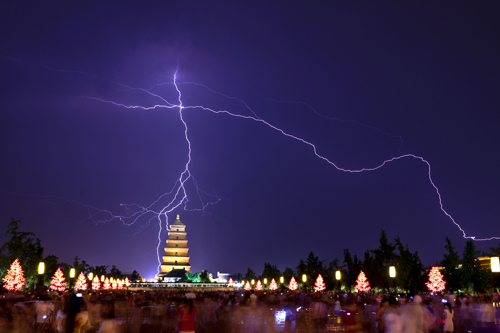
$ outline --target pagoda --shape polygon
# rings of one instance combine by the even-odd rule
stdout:
[[[161,271],[160,276],[164,276],[168,273],[174,270],[181,270],[190,271],[187,241],[185,227],[187,226],[180,221],[179,214],[176,219],[170,226],[170,229],[168,233],[168,238],[166,241],[167,245],[165,249],[165,254],[163,257],[163,263],[161,266]]]

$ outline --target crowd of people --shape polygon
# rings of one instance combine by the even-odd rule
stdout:
[[[28,294],[9,294],[0,296],[0,332],[73,332],[78,333],[107,332],[175,332],[260,333],[281,331],[286,332],[310,332],[343,331],[350,333],[369,333],[373,332],[396,333],[476,332],[487,333],[499,332],[499,294],[478,296],[448,294],[444,295],[418,295],[414,296],[375,294],[317,293],[283,291],[279,292],[247,292],[243,290],[194,292],[187,290],[164,289],[155,290],[76,293],[52,293],[40,295]]]

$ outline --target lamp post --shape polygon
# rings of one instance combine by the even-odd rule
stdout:
[[[73,281],[75,276],[75,268],[71,268],[70,271],[70,275],[69,273],[70,278],[69,289],[71,289],[73,285]]]
[[[395,280],[396,274],[396,270],[395,266],[390,266],[389,269],[389,275],[392,280],[393,287],[395,287]]]
[[[341,271],[339,270],[337,270],[335,274],[335,277],[337,281],[339,292],[340,294],[341,288],[341,283],[340,285],[341,275]]]
[[[40,262],[38,266],[38,278],[36,290],[41,292],[43,289],[43,281],[45,269],[45,265],[44,262]]]

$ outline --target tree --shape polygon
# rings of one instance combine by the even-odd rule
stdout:
[[[398,286],[402,287],[404,290],[408,290],[411,292],[422,290],[424,282],[422,276],[423,266],[418,255],[418,250],[414,253],[410,252],[408,244],[403,245],[398,235],[395,240],[395,244],[398,251],[398,255],[396,255],[397,272],[396,281]]]
[[[76,282],[76,283],[75,287],[79,290],[86,290],[87,288],[87,280],[83,272],[80,272],[80,273]]]
[[[231,286],[235,285],[234,284],[234,282],[232,278],[230,277],[228,281],[228,285]]]
[[[450,238],[446,237],[445,240],[446,241],[445,248],[447,252],[444,255],[444,260],[442,261],[442,265],[444,268],[443,274],[446,281],[447,281],[448,289],[452,291],[455,291],[459,289],[461,284],[461,279],[459,267],[460,263],[460,258],[457,252],[453,246]]]
[[[464,289],[468,289],[471,293],[474,291],[479,292],[483,292],[485,288],[487,281],[487,276],[484,271],[481,267],[480,263],[477,259],[479,255],[479,251],[476,251],[474,240],[470,239],[466,242],[462,258],[462,270],[461,268],[462,285]]]
[[[10,268],[7,272],[7,276],[3,278],[4,284],[3,283],[4,288],[10,291],[17,291],[22,288],[25,284],[24,272],[18,258],[17,258],[11,263]]]
[[[35,286],[38,280],[38,276],[37,271],[39,262],[42,261],[44,249],[41,245],[40,240],[31,232],[23,232],[19,231],[19,227],[20,221],[12,218],[8,226],[4,237],[10,238],[0,248],[0,274],[4,276],[10,264],[17,258],[23,263],[23,267],[26,286],[30,288]]]
[[[200,274],[200,282],[203,283],[212,283],[214,281],[213,278],[212,274],[207,272],[206,270],[202,270]]]
[[[324,290],[325,290],[326,287],[322,277],[321,274],[319,274],[316,280],[314,285],[314,289],[316,292],[320,292]]]
[[[271,281],[269,288],[269,289],[273,291],[277,290],[278,286],[277,288],[277,284],[274,278]]]
[[[132,282],[140,282],[141,278],[139,273],[135,270],[132,273],[131,278]]]
[[[356,279],[358,275],[358,273],[361,268],[362,264],[361,262],[355,254],[352,258],[348,249],[344,249],[344,262],[346,265],[347,270],[346,279],[347,288],[350,290],[352,286],[356,283]]]
[[[50,285],[49,287],[52,291],[53,290],[61,292],[65,291],[66,287],[66,284],[64,274],[60,268],[58,268],[54,274]]]
[[[118,288],[117,279],[113,279],[113,281],[111,283],[111,287],[114,291],[115,290]]]
[[[270,280],[274,278],[277,279],[280,277],[281,273],[279,269],[274,265],[272,265],[269,263],[264,263],[264,269],[261,276],[262,279],[266,278]]]
[[[109,290],[111,287],[111,285],[108,277],[106,277],[102,287],[102,289],[107,290]]]
[[[437,267],[433,266],[435,267],[432,267],[429,273],[429,281],[425,283],[429,290],[435,293],[440,292],[445,290],[445,281],[443,281],[443,276]]]
[[[247,272],[244,277],[244,280],[250,280],[255,279],[257,278],[254,272],[249,268],[248,267]]]
[[[364,272],[362,271],[361,270],[358,276],[358,279],[356,280],[356,284],[355,288],[359,291],[365,292],[363,291],[369,291],[371,288],[368,280],[366,277]]]
[[[95,276],[94,277],[92,281],[92,289],[95,291],[100,289],[101,285],[101,284],[97,275]]]
[[[247,280],[245,284],[244,289],[247,291],[251,290],[251,286],[249,281]]]
[[[283,275],[284,281],[290,281],[290,280],[294,275],[295,277],[295,272],[290,268],[288,267],[283,271]]]
[[[298,286],[298,284],[293,276],[292,276],[289,283],[289,288],[292,292],[293,291],[297,290]]]
[[[125,277],[125,282],[124,282],[127,287],[130,285],[130,281],[129,281],[128,277]]]
[[[259,291],[262,291],[263,290],[263,286],[260,280],[260,278],[257,282],[255,289]]]

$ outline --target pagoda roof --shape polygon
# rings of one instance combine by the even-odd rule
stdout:
[[[180,278],[184,277],[186,270],[184,269],[174,269],[169,272],[159,274],[159,276],[163,277]]]
[[[185,224],[184,224],[180,221],[179,214],[178,214],[176,219],[171,225],[185,226]]]

